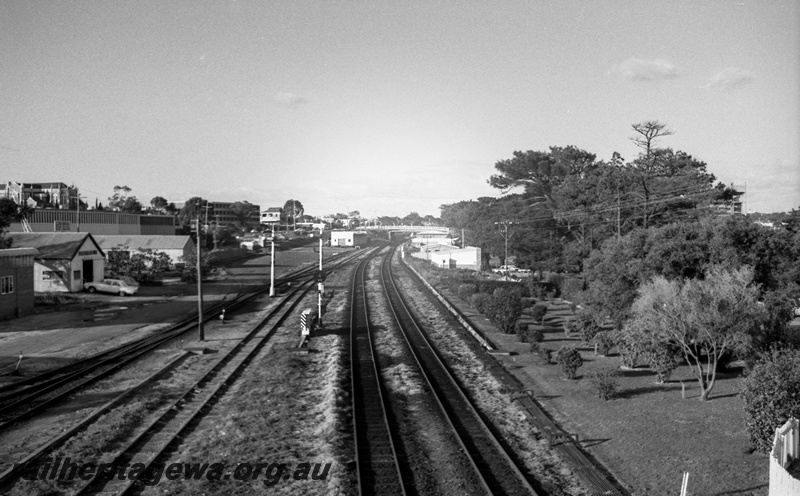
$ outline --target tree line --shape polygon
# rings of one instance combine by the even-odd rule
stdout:
[[[632,139],[641,151],[629,162],[615,152],[609,161],[598,160],[594,154],[572,146],[550,147],[549,151],[514,152],[511,158],[498,161],[488,181],[502,195],[441,205],[442,221],[450,228],[463,230],[468,244],[481,247],[484,267],[492,254],[504,258],[504,243],[521,264],[556,272],[573,272],[575,276],[559,280],[563,296],[580,306],[573,325],[587,339],[596,339],[618,348],[624,366],[635,366],[638,360],[646,362],[662,381],[682,362],[686,362],[701,391],[699,400],[709,400],[719,372],[735,359],[746,363],[742,395],[748,415],[748,429],[755,448],[767,450],[774,429],[790,416],[800,416],[799,338],[789,325],[800,294],[800,211],[794,210],[773,228],[761,226],[745,215],[729,215],[739,193],[709,172],[706,163],[682,151],[659,147],[659,141],[674,133],[658,120],[634,124]]]

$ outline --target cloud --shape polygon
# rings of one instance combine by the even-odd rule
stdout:
[[[280,104],[289,108],[296,108],[304,104],[309,103],[307,99],[301,96],[291,93],[278,93],[274,96],[274,100]]]
[[[616,76],[621,77],[630,81],[640,81],[649,82],[659,80],[672,79],[679,76],[680,70],[673,64],[669,61],[661,59],[645,60],[632,57],[614,66],[609,70],[609,74]]]
[[[751,83],[755,79],[755,75],[749,71],[735,67],[728,67],[717,73],[708,84],[701,88],[717,88],[725,90],[738,88]]]

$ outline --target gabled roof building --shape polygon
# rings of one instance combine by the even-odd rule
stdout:
[[[83,290],[84,281],[99,281],[104,277],[105,261],[105,253],[90,233],[14,233],[10,235],[13,248],[34,248],[39,252],[34,258],[34,292],[75,292]]]

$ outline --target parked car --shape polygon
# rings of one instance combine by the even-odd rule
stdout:
[[[511,273],[528,274],[532,273],[530,269],[519,268],[514,265],[504,265],[492,270],[496,273],[503,273],[507,272]]]
[[[134,280],[125,276],[124,278],[115,279],[107,278],[100,281],[85,282],[84,289],[92,293],[97,291],[118,294],[122,296],[134,295],[138,293],[139,289],[138,283]]]
[[[501,265],[500,267],[493,269],[493,272],[497,273],[506,272],[515,272],[519,270],[515,265]]]

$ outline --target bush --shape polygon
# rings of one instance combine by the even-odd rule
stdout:
[[[488,304],[484,313],[503,333],[510,334],[514,332],[514,326],[521,315],[522,311],[522,307],[521,298],[519,293],[505,288],[497,288],[488,300]]]
[[[529,351],[532,353],[537,353],[541,350],[540,346],[541,346],[539,342],[530,342],[530,346]]]
[[[490,298],[490,296],[484,293],[476,293],[471,295],[469,301],[470,305],[477,311],[481,313],[486,313],[486,307]]]
[[[587,311],[581,311],[576,314],[574,321],[574,331],[580,333],[582,340],[588,345],[592,339],[600,333],[602,329],[596,322],[593,315]]]
[[[564,281],[564,275],[557,273],[548,275],[548,282],[552,288],[553,297],[561,295],[561,289],[563,285]]]
[[[590,383],[595,394],[601,399],[606,401],[614,398],[617,396],[618,388],[618,371],[611,369],[604,369],[592,372],[589,376]]]
[[[540,343],[543,341],[544,337],[543,333],[540,330],[536,329],[529,329],[528,332],[528,342],[533,343]]]
[[[656,373],[656,379],[659,384],[665,383],[670,377],[672,373],[679,365],[682,357],[678,348],[666,343],[659,343],[643,351],[643,356],[652,370]]]
[[[610,352],[614,344],[611,333],[607,331],[601,331],[595,334],[595,340],[598,345],[598,354],[603,356],[607,356]]]
[[[574,304],[578,304],[582,303],[583,279],[572,277],[565,279],[561,287],[561,297],[572,302]]]
[[[534,329],[529,329],[526,324],[525,329],[517,329],[517,333],[519,341],[529,343],[541,343],[544,337],[541,331]]]
[[[576,375],[577,369],[582,366],[583,362],[582,358],[578,350],[573,347],[565,346],[558,351],[555,362],[561,365],[563,374],[566,379],[575,379]]]
[[[623,367],[632,369],[636,367],[636,363],[644,345],[640,331],[627,325],[622,329],[614,331],[613,335],[615,344],[619,352]]]
[[[763,453],[768,453],[772,446],[775,429],[782,426],[789,418],[800,418],[800,350],[777,350],[765,355],[756,363],[751,372],[741,383],[741,397],[745,403],[746,427],[753,447]]]
[[[518,338],[521,342],[527,342],[528,324],[524,322],[517,322],[515,325],[515,333],[517,334]]]
[[[463,301],[468,302],[470,301],[470,297],[477,292],[477,286],[474,284],[460,284],[458,287],[458,295]]]
[[[541,347],[538,347],[537,352],[539,356],[546,364],[550,364],[552,359],[552,354],[553,350],[543,347],[539,346]]]
[[[543,318],[547,311],[546,305],[538,305],[538,304],[531,307],[531,314],[534,321],[541,323]]]

